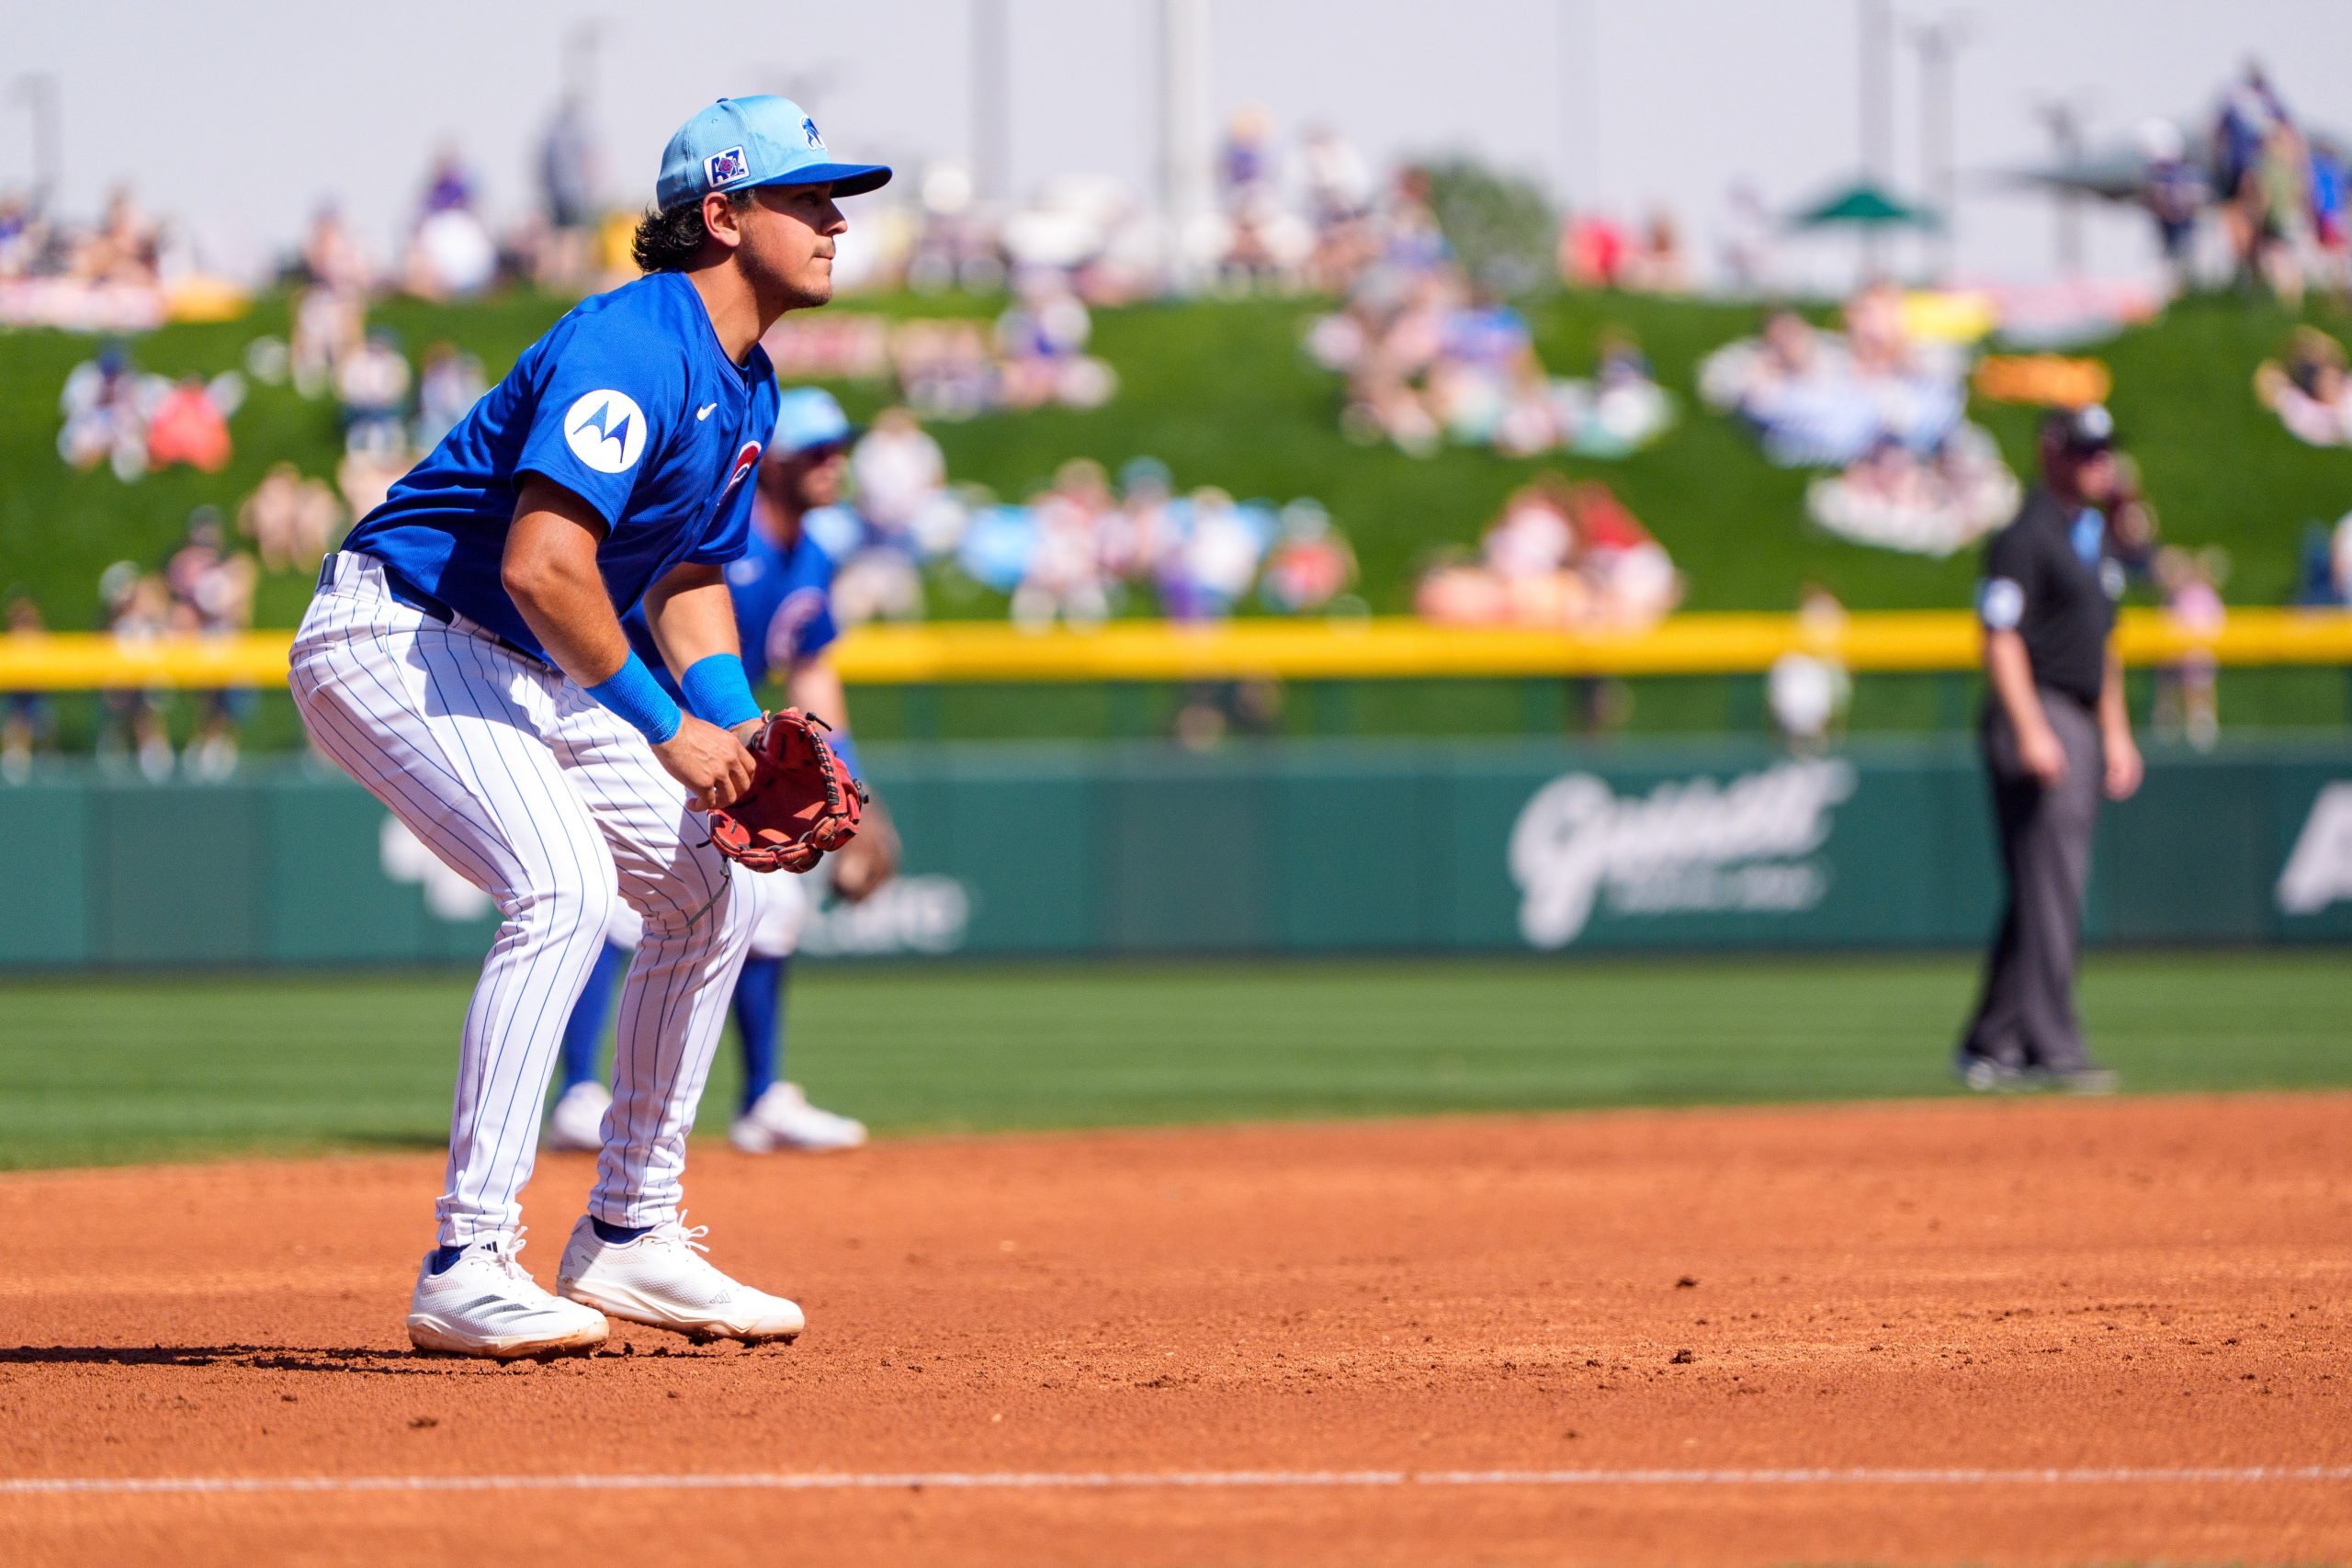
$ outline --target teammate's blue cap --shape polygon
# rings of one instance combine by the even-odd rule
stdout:
[[[709,192],[777,185],[831,184],[835,197],[864,194],[888,183],[893,172],[888,165],[842,163],[832,159],[813,119],[794,101],[780,96],[763,95],[720,100],[696,113],[672,137],[665,150],[656,189],[657,208],[664,213],[698,201]]]
[[[848,419],[832,394],[820,388],[804,387],[786,389],[780,397],[778,416],[767,451],[773,456],[783,457],[846,442],[854,432]]]

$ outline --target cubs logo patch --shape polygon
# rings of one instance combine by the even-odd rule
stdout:
[[[737,146],[712,154],[705,159],[707,183],[714,188],[720,187],[744,177],[750,173],[744,147]]]
[[[645,442],[645,419],[639,407],[629,396],[616,389],[598,389],[583,394],[570,406],[562,423],[568,446],[575,457],[591,469],[608,475],[625,472],[639,459]]]
[[[801,127],[807,145],[809,149],[825,150],[825,144],[812,118],[805,117]]]
[[[763,449],[759,442],[745,442],[735,457],[727,479],[720,491],[719,502],[722,505],[737,485],[756,468]]]

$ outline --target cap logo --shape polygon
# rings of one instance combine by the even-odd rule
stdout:
[[[808,147],[814,150],[825,150],[825,144],[812,118],[804,117],[801,128]]]
[[[707,182],[712,188],[719,188],[747,176],[750,171],[744,147],[735,146],[709,155],[704,161]]]

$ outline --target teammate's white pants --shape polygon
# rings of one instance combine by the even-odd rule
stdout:
[[[619,998],[615,1095],[589,1213],[611,1224],[642,1227],[675,1217],[686,1141],[749,936],[752,901],[738,896],[729,863],[707,844],[707,830],[637,732],[560,673],[517,655],[462,615],[447,626],[393,598],[374,558],[349,551],[334,556],[293,645],[291,688],[308,728],[322,749],[384,804],[446,863],[490,896],[504,918],[465,1021],[452,1122],[447,1187],[437,1206],[442,1246],[515,1230],[520,1193],[531,1172],[543,1100],[567,1019],[621,902],[640,915],[646,932]]]

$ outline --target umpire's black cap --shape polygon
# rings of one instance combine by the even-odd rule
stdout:
[[[2112,449],[2115,443],[2115,427],[2112,416],[2103,405],[2095,403],[2074,409],[2054,410],[2044,417],[2041,437],[2048,449],[2076,456],[2086,456]]]

